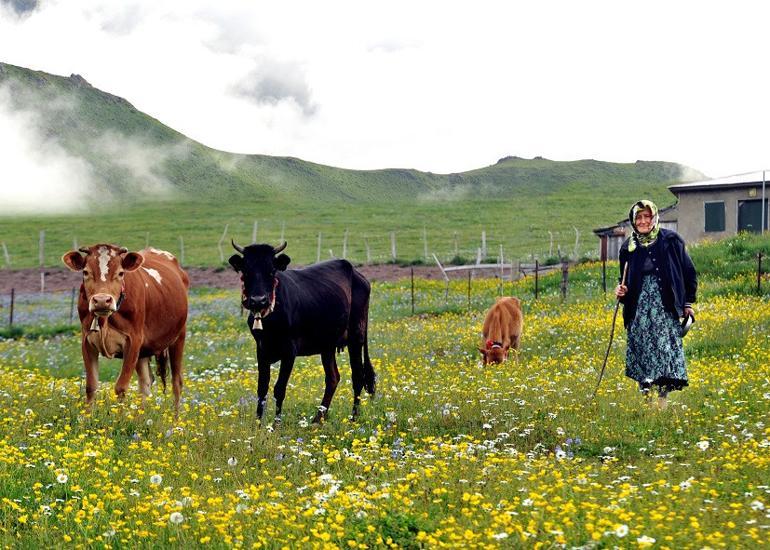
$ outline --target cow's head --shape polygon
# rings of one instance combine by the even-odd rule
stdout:
[[[117,310],[124,290],[124,279],[125,273],[137,270],[144,261],[143,255],[135,252],[130,252],[125,248],[107,244],[98,244],[90,247],[68,252],[62,257],[62,261],[71,271],[83,271],[83,285],[88,303],[89,311],[98,316],[108,316]]]
[[[235,254],[228,259],[233,269],[241,274],[242,286],[242,302],[244,307],[253,313],[260,312],[262,317],[266,316],[274,304],[277,281],[276,275],[277,271],[284,271],[290,262],[289,256],[281,253],[287,246],[286,242],[277,247],[266,244],[253,244],[242,248],[232,241],[232,245],[241,254]]]
[[[497,364],[502,363],[507,359],[510,347],[510,346],[487,340],[485,347],[480,347],[478,348],[482,355],[484,365],[490,364]]]

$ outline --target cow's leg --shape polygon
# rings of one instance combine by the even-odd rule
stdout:
[[[271,364],[260,352],[258,347],[257,353],[258,371],[258,382],[257,395],[258,399],[257,404],[257,420],[261,421],[263,417],[266,403],[266,397],[269,389],[270,377],[271,373],[270,368]]]
[[[335,349],[332,349],[322,353],[322,361],[325,373],[325,392],[320,406],[313,419],[313,423],[319,423],[325,420],[333,397],[340,379],[340,375],[336,364]]]
[[[274,388],[274,395],[276,406],[275,423],[281,423],[281,417],[282,405],[285,398],[287,384],[292,371],[295,359],[293,354],[282,359],[281,362],[278,378]]]
[[[360,413],[360,397],[364,384],[365,379],[364,366],[362,358],[362,345],[356,342],[350,342],[348,347],[351,370],[351,375],[354,395],[353,407],[351,417],[354,421]]]
[[[514,335],[513,338],[512,349],[513,347],[515,361],[518,365],[519,360],[520,342],[520,335]]]
[[[115,393],[121,400],[125,395],[125,393],[128,388],[134,370],[135,370],[139,357],[141,339],[129,339],[125,349],[121,371],[115,386]]]
[[[152,381],[149,364],[150,358],[148,357],[138,359],[136,370],[137,376],[139,383],[139,389],[142,396],[142,401],[144,406],[145,398],[151,395],[151,389]]]
[[[183,384],[183,360],[186,330],[184,326],[180,335],[174,343],[170,345],[168,349],[172,376],[172,387],[174,398],[174,402],[175,418],[178,418],[181,395]]]
[[[90,345],[84,337],[81,347],[84,364],[86,379],[86,401],[89,407],[92,405],[96,391],[98,387],[98,351]]]

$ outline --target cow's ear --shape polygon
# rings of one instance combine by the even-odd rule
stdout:
[[[141,267],[144,261],[144,257],[140,254],[135,252],[128,252],[123,258],[121,264],[124,270],[129,272],[134,271]]]
[[[239,272],[243,271],[243,257],[237,254],[235,254],[230,257],[228,261],[235,271]]]
[[[84,256],[79,252],[75,251],[71,251],[62,256],[62,260],[65,265],[72,271],[82,271],[86,264]]]
[[[485,348],[479,347],[477,348],[482,355],[486,357],[487,350]]]
[[[285,271],[291,260],[289,256],[285,254],[281,254],[274,258],[274,265],[277,270],[281,271]]]

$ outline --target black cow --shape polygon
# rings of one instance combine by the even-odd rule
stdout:
[[[257,345],[258,379],[258,397],[257,416],[262,419],[270,380],[270,365],[281,360],[278,379],[274,389],[276,404],[276,422],[280,422],[282,406],[288,381],[296,357],[320,354],[325,372],[325,393],[313,422],[322,422],[325,418],[340,378],[335,356],[336,352],[348,347],[354,392],[353,417],[358,416],[361,390],[365,387],[369,394],[375,395],[376,375],[368,354],[367,333],[370,284],[347,260],[331,260],[301,269],[285,271],[291,259],[281,252],[286,248],[286,242],[276,248],[267,244],[256,244],[240,247],[232,240],[232,245],[242,255],[234,254],[228,261],[241,276],[242,284],[242,304],[249,312],[248,325]]]

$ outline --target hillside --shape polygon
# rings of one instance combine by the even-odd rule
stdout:
[[[36,158],[32,164],[15,165],[12,153],[4,157],[3,169],[20,182],[4,177],[0,193],[0,269],[38,266],[40,231],[45,231],[44,265],[60,265],[60,255],[75,243],[114,242],[135,249],[149,244],[175,252],[189,265],[219,266],[226,257],[217,244],[233,238],[242,243],[253,239],[272,242],[287,238],[294,262],[305,264],[333,256],[344,256],[356,262],[432,262],[433,252],[444,261],[472,261],[483,244],[493,261],[502,246],[505,257],[544,258],[561,254],[592,255],[598,246],[590,230],[622,220],[632,200],[646,196],[664,207],[675,200],[667,188],[671,183],[704,177],[692,169],[673,163],[650,161],[611,163],[594,160],[560,161],[506,157],[489,166],[457,174],[437,174],[408,169],[348,170],[292,158],[261,155],[238,155],[211,149],[188,138],[133,107],[129,101],[94,88],[81,76],[62,77],[0,63],[0,110],[10,143],[23,141]],[[15,198],[24,195],[23,181],[49,176],[35,170],[59,166],[60,186],[16,209]]]
[[[676,164],[663,162],[610,163],[591,160],[566,162],[508,157],[488,167],[457,174],[436,174],[408,169],[350,170],[326,166],[294,158],[259,155],[237,155],[211,149],[188,138],[135,108],[127,100],[93,88],[81,75],[63,77],[0,63],[0,86],[8,90],[6,97],[14,110],[35,113],[32,118],[40,134],[55,141],[68,153],[84,161],[91,167],[97,189],[118,198],[135,196],[135,190],[152,191],[160,188],[190,198],[212,196],[248,194],[251,198],[300,197],[313,200],[382,201],[502,196],[511,193],[537,194],[558,192],[564,185],[586,184],[595,189],[608,185],[658,185],[680,181],[687,172],[694,179],[703,175]],[[127,163],[125,150],[134,158]]]

